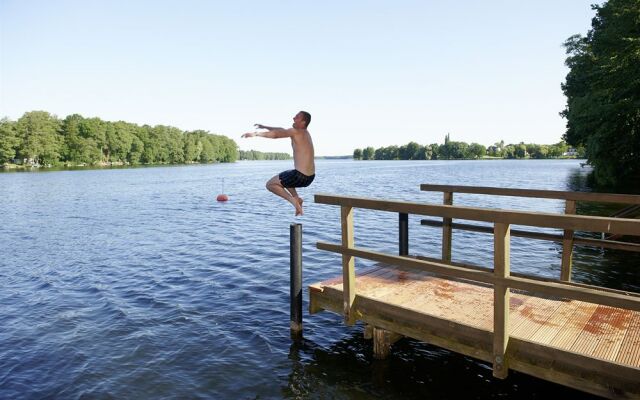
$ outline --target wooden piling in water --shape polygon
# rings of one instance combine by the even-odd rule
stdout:
[[[303,330],[302,321],[302,224],[291,224],[290,227],[290,329],[292,335],[301,335]]]
[[[409,241],[408,234],[409,236],[408,227],[408,213],[399,213],[399,255],[404,256],[408,255]]]

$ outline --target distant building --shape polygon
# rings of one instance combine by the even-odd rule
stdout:
[[[12,161],[13,164],[20,165],[36,166],[37,164],[37,162],[32,158],[14,158]]]
[[[577,156],[578,154],[577,150],[575,148],[569,147],[567,151],[563,153],[563,156]]]

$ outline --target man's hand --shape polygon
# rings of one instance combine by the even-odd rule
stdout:
[[[247,132],[249,133],[245,133],[240,137],[244,138],[248,138],[257,136],[259,135],[255,132]]]

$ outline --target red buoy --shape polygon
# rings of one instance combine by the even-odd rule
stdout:
[[[217,197],[217,201],[221,202],[225,202],[229,200],[228,196],[225,194],[219,194]]]

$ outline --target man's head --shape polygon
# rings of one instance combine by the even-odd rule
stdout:
[[[293,126],[298,129],[306,129],[310,123],[311,121],[311,114],[305,111],[301,111],[293,118],[294,122]]]

